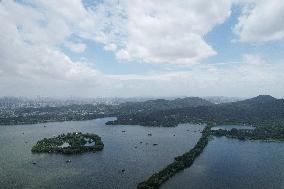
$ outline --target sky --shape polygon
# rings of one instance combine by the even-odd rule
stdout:
[[[265,94],[284,98],[284,0],[167,0],[56,0],[0,0],[0,96],[87,97],[140,97],[183,96],[226,96],[249,97]]]

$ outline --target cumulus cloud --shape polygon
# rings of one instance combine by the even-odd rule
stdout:
[[[104,76],[98,71],[90,68],[85,62],[74,62],[60,50],[57,46],[65,41],[72,31],[72,27],[68,26],[67,22],[60,18],[56,19],[50,18],[46,18],[45,14],[36,9],[26,5],[19,4],[14,1],[2,1],[0,4],[0,21],[1,25],[0,30],[0,87],[1,95],[33,95],[40,94],[59,95],[70,94],[83,86],[87,88],[91,86],[95,88],[101,85],[101,80]]]
[[[77,53],[81,53],[85,51],[86,47],[86,44],[82,43],[76,43],[68,41],[63,44],[72,51]]]
[[[58,1],[54,0],[46,1],[23,1],[20,3],[5,0],[1,2],[2,16],[11,19],[17,27],[18,33],[24,41],[28,42],[35,45],[40,45],[44,44],[52,46],[63,44],[71,50],[75,52],[82,52],[87,48],[84,44],[67,41],[70,36],[75,36],[103,44],[105,50],[114,52],[118,59],[129,60],[139,59],[149,63],[184,64],[194,64],[205,58],[217,54],[213,48],[204,41],[204,36],[213,29],[213,27],[224,22],[230,16],[230,0],[215,0],[209,2],[205,0],[183,1],[153,1],[107,0],[100,2],[95,2],[86,8],[81,1],[70,1],[66,0]]]
[[[84,97],[107,96],[160,96],[183,95],[191,96],[224,95],[232,96],[238,94],[242,96],[250,96],[262,93],[271,93],[276,96],[283,96],[284,82],[279,82],[279,78],[284,78],[283,72],[284,68],[282,63],[269,64],[258,55],[247,54],[239,64],[230,64],[224,66],[196,64],[201,60],[217,53],[204,39],[205,35],[212,30],[215,26],[224,22],[230,14],[231,1],[223,0],[207,1],[203,0],[185,1],[137,1],[123,0],[117,1],[107,0],[93,4],[86,8],[81,1],[60,0],[36,1],[17,1],[1,0],[0,5],[0,95],[47,96],[79,96]],[[73,61],[59,48],[63,45],[78,53],[83,52],[87,47],[80,39],[103,44],[105,50],[113,52],[118,58],[126,60],[140,59],[150,63],[182,64],[191,65],[191,71],[176,71],[158,72],[149,75],[107,75],[93,68],[89,62],[83,61]],[[256,6],[248,10],[248,18],[252,13]],[[240,37],[245,30],[240,28]]]
[[[106,45],[113,44],[118,48],[113,48],[118,58],[127,60],[140,59],[146,62],[153,63],[180,64],[193,64],[203,59],[216,54],[215,50],[204,41],[204,36],[218,24],[223,23],[230,14],[230,1],[226,0],[220,0],[208,1],[204,0],[182,1],[162,1],[140,0],[136,1],[126,0],[122,0],[118,3],[108,0],[96,6],[93,10],[98,17],[100,15],[110,13],[107,19],[103,20],[103,31],[97,38]]]
[[[279,40],[284,38],[284,24],[283,20],[284,16],[284,5],[283,0],[272,0],[274,1],[266,0],[252,0],[248,1],[235,1],[243,6],[243,10],[241,15],[238,20],[238,24],[235,26],[234,31],[239,37],[241,41],[248,42],[263,42],[275,40]]]

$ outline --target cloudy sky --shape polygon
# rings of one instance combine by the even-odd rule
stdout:
[[[278,97],[284,97],[284,0],[129,0],[0,0],[0,96],[32,96],[67,97],[73,96],[80,97],[117,96],[121,97],[140,96],[233,96],[248,97],[260,94],[268,94]]]

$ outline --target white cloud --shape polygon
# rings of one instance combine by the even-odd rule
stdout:
[[[86,44],[82,43],[76,43],[68,41],[63,44],[72,51],[77,53],[81,53],[85,51],[86,47]]]
[[[194,64],[200,60],[216,53],[211,46],[204,41],[204,37],[215,25],[223,22],[230,15],[230,2],[225,0],[207,1],[133,1],[121,0],[119,5],[116,1],[107,0],[91,8],[86,9],[80,1],[61,0],[39,1],[32,1],[33,6],[25,5],[7,0],[2,0],[0,4],[0,95],[49,96],[59,96],[63,97],[70,96],[92,97],[97,96],[160,96],[183,95],[192,96],[207,95],[250,96],[265,93],[283,97],[284,85],[280,78],[284,78],[283,72],[284,68],[283,63],[275,64],[268,64],[258,55],[245,55],[242,64],[222,66]],[[60,50],[60,45],[65,45],[78,52],[82,52],[86,48],[84,44],[71,42],[73,36],[102,43],[106,51],[113,51],[117,57],[124,59],[141,59],[148,62],[174,64],[192,64],[191,71],[179,71],[159,72],[149,75],[107,75],[89,66],[88,62],[80,61],[73,61]]]
[[[68,42],[69,36],[76,36],[103,44],[106,51],[114,51],[118,59],[131,60],[139,59],[151,63],[182,64],[194,64],[205,58],[217,54],[213,48],[204,41],[204,36],[213,29],[213,27],[223,22],[229,17],[231,4],[230,0],[215,0],[209,2],[205,0],[181,1],[156,1],[108,0],[102,2],[98,2],[93,6],[85,8],[81,1],[56,0],[44,1],[28,1],[32,6],[5,0],[1,3],[3,11],[1,15],[8,17],[13,21],[18,28],[20,37],[27,42],[37,45],[45,44],[52,46],[63,44],[76,52],[81,52],[85,50],[85,45]]]
[[[95,88],[100,86],[104,77],[99,71],[90,68],[83,62],[74,62],[67,56],[57,48],[57,45],[63,43],[70,34],[71,28],[63,19],[46,18],[45,14],[29,6],[19,4],[14,1],[2,1],[0,4],[0,21],[1,25],[0,30],[0,87],[1,95],[25,95],[48,94],[52,96],[76,93],[78,96],[78,89],[91,87]]]
[[[117,53],[116,51],[116,56],[120,59],[130,59],[130,55],[129,55],[128,51],[127,51],[123,49],[119,50]]]
[[[264,59],[259,55],[251,54],[245,54],[244,56],[243,54],[243,59],[245,63],[252,65],[258,66],[260,65],[264,65],[266,63]]]
[[[110,44],[106,44],[104,47],[104,50],[109,51],[114,51],[118,48],[117,47],[115,44],[111,43]]]
[[[255,96],[259,94],[270,94],[279,97],[283,97],[284,85],[279,79],[284,77],[284,65],[280,63],[274,64],[268,64],[265,60],[260,58],[258,55],[249,54],[243,56],[243,61],[237,64],[228,64],[227,66],[205,65],[197,65],[192,67],[191,71],[175,72],[168,72],[145,76],[141,75],[129,75],[111,76],[120,82],[115,91],[115,94],[126,96],[173,96],[183,95],[188,96],[206,96],[210,95],[223,96],[240,96],[244,97]]]
[[[97,6],[94,12],[99,17],[98,15],[105,15],[110,13],[107,19],[102,20],[104,26],[101,33],[97,38],[108,46],[109,43],[116,44],[116,54],[118,58],[130,60],[135,59],[141,59],[146,62],[153,63],[182,64],[193,64],[203,59],[216,54],[213,48],[205,42],[204,37],[208,32],[212,30],[214,26],[223,22],[230,16],[230,0],[220,0],[208,1],[204,0],[182,1],[162,1],[140,0],[136,1],[128,0],[122,0],[118,3],[111,1],[107,1]]]
[[[272,0],[274,1],[266,0],[252,0],[250,1],[237,1],[237,3],[241,3],[244,6],[242,14],[239,18],[238,23],[234,29],[235,33],[239,36],[240,40],[246,42],[263,42],[275,40],[279,40],[284,39],[284,24],[283,20],[284,16],[284,5],[283,0]]]

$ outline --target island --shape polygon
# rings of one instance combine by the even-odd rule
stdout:
[[[40,140],[33,146],[31,151],[34,153],[52,153],[73,154],[77,154],[87,152],[94,152],[101,151],[104,147],[104,145],[101,139],[101,137],[95,134],[89,133],[84,134],[80,132],[74,132],[72,133],[63,134],[56,136],[58,137],[46,138]]]
[[[225,130],[221,129],[217,130],[213,130],[212,129],[211,134],[217,137],[220,137],[225,136],[229,138],[236,138],[240,140],[255,140],[274,141],[284,141],[284,130],[278,130],[272,127],[260,128],[258,127],[254,129],[237,129]]]

